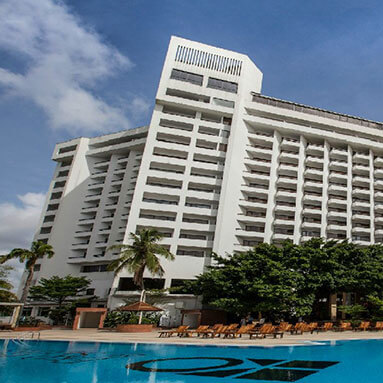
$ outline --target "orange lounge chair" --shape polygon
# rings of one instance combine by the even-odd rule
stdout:
[[[250,339],[254,338],[252,337],[259,338],[265,338],[268,336],[272,336],[276,339],[279,335],[282,339],[284,333],[280,331],[278,331],[277,327],[272,325],[273,324],[265,324],[257,331],[250,331],[249,334]]]
[[[347,331],[352,331],[352,326],[350,322],[346,322],[342,321],[338,327],[336,327],[332,328],[336,331],[342,331],[340,332]]]
[[[354,331],[366,331],[370,326],[370,322],[368,321],[362,321],[358,327],[354,328]]]
[[[370,326],[368,329],[368,330],[373,331],[378,331],[383,330],[383,322],[381,321],[377,321],[375,324],[375,326]]]
[[[325,332],[333,329],[333,323],[331,322],[325,322],[321,327],[317,327],[316,330],[318,334],[321,331]]]
[[[197,329],[191,330],[186,330],[187,336],[192,336],[193,334],[197,334],[197,338],[198,337],[205,331],[209,329],[209,326],[207,325],[200,325]]]
[[[297,322],[290,330],[291,335],[294,335],[303,334],[303,327],[306,326],[307,326],[307,324],[303,322]]]
[[[187,331],[189,327],[190,326],[180,326],[176,329],[159,331],[159,337],[170,337],[174,334],[181,337],[187,335]]]
[[[255,329],[255,324],[248,324],[250,325],[245,325],[240,327],[239,329],[231,330],[227,330],[224,335],[225,338],[233,338],[240,337],[244,334],[248,334]]]

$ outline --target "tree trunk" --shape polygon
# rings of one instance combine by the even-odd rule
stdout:
[[[27,279],[26,279],[22,294],[21,299],[20,298],[21,303],[25,304],[27,299],[30,286],[32,281],[33,275],[33,266],[29,268],[28,273]]]

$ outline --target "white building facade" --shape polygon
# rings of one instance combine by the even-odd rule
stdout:
[[[163,69],[149,126],[94,138],[80,138],[56,145],[53,159],[58,163],[50,188],[36,239],[48,241],[54,248],[57,255],[50,260],[43,260],[36,270],[36,280],[54,275],[84,275],[93,281],[87,294],[98,296],[95,304],[116,307],[133,291],[132,276],[124,272],[116,276],[106,270],[106,266],[116,255],[106,250],[112,244],[129,242],[129,233],[151,226],[164,234],[163,242],[177,258],[172,262],[162,261],[166,275],[160,280],[147,275],[146,285],[155,288],[167,288],[195,278],[209,264],[211,251],[221,255],[247,250],[260,242],[277,243],[290,238],[296,244],[315,236],[327,239],[349,239],[363,245],[383,242],[383,124],[356,117],[348,116],[261,95],[262,73],[247,56],[172,36]],[[195,297],[181,294],[172,296],[177,308],[193,309],[200,304]]]

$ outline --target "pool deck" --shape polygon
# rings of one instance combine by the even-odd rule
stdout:
[[[40,331],[40,340],[47,340],[79,341],[114,342],[145,343],[180,344],[209,345],[234,345],[238,346],[243,345],[271,346],[286,345],[302,345],[308,342],[339,340],[366,339],[383,339],[383,331],[378,332],[374,331],[358,332],[349,331],[343,332],[337,332],[331,331],[311,334],[306,332],[304,335],[295,335],[285,334],[283,338],[254,339],[250,340],[248,336],[234,339],[217,338],[211,339],[207,339],[195,337],[180,338],[176,336],[168,338],[159,338],[157,330],[150,333],[120,333],[106,330],[88,329],[75,330],[54,329]],[[31,333],[12,332],[10,331],[0,331],[0,339],[9,339],[16,338],[31,339]]]

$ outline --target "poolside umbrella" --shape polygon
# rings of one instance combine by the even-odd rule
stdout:
[[[162,309],[151,305],[147,303],[142,301],[139,301],[132,304],[120,307],[119,310],[122,311],[142,312],[154,312],[163,311]]]
[[[139,324],[141,324],[142,318],[142,312],[154,312],[163,311],[163,310],[159,308],[142,301],[139,301],[132,304],[120,307],[119,310],[124,311],[140,312],[139,319]]]

